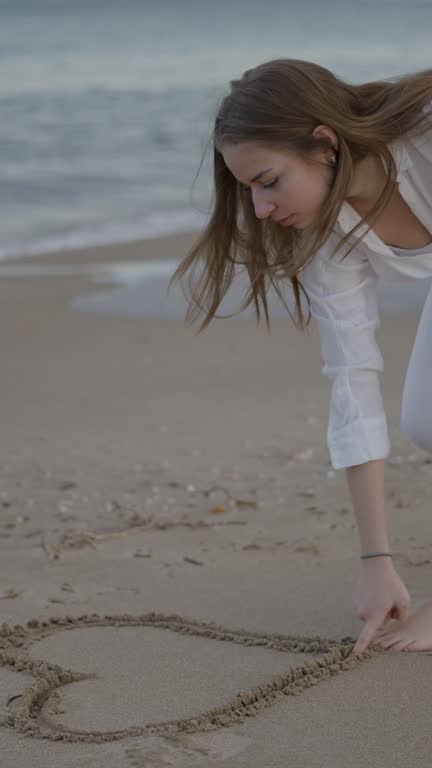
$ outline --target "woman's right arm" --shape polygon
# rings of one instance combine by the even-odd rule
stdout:
[[[409,613],[410,597],[408,590],[396,571],[392,558],[385,557],[363,559],[354,592],[354,606],[357,617],[365,622],[354,646],[353,653],[357,654],[363,652],[373,640],[377,630],[393,617],[402,621],[406,619]],[[384,460],[378,460],[347,468],[346,472],[359,532],[362,553],[381,552],[389,552],[390,548],[385,517],[384,488]]]
[[[385,463],[383,458],[347,468],[346,473],[359,533],[361,554],[377,552],[390,552],[390,544],[385,515],[384,474]],[[380,558],[386,561],[390,558]],[[367,564],[368,560],[362,561]]]
[[[335,469],[346,468],[346,475],[359,531],[361,553],[389,552],[389,539],[385,519],[384,486],[384,464],[390,450],[386,419],[381,393],[379,374],[385,365],[375,335],[379,322],[376,284],[378,279],[365,256],[356,248],[340,263],[340,253],[331,259],[331,248],[337,243],[334,238],[299,275],[309,297],[311,314],[318,322],[324,366],[321,371],[332,381],[327,437],[332,465]]]
[[[410,596],[408,590],[396,571],[392,557],[378,557],[363,560],[353,595],[355,613],[364,623],[353,648],[353,656],[364,652],[373,641],[377,631],[392,618],[404,621],[409,615]],[[384,490],[384,459],[349,467],[346,471],[359,531],[361,551],[365,553],[390,551],[385,515]]]
[[[333,236],[300,273],[299,277],[309,298],[311,315],[318,323],[323,363],[322,373],[331,381],[331,387],[327,439],[331,462],[334,469],[354,467],[387,458],[391,454],[386,417],[383,404],[379,375],[384,370],[384,361],[375,336],[376,329],[380,326],[376,286],[378,278],[363,251],[358,247],[342,260],[341,250],[332,258],[332,249],[338,241]],[[354,477],[366,472],[377,488],[379,483],[375,473],[376,468],[353,471],[350,475]]]
[[[324,367],[322,371],[332,382],[327,438],[331,461],[336,470],[344,466],[359,531],[361,554],[390,551],[385,518],[384,489],[384,461],[390,451],[386,418],[382,400],[379,376],[385,365],[374,334],[379,321],[376,285],[377,277],[365,256],[355,249],[339,264],[340,253],[331,259],[330,241],[299,276],[309,297],[311,314],[318,322]]]
[[[390,454],[390,445],[378,374],[384,369],[383,359],[375,337],[375,332],[379,324],[376,286],[377,278],[366,257],[355,249],[340,264],[340,252],[331,259],[327,246],[300,272],[300,279],[309,297],[311,314],[318,321],[324,366],[322,371],[332,382],[327,438],[332,466],[336,469],[345,468],[359,532],[361,553],[390,552],[385,515],[384,475],[385,458]],[[365,622],[354,648],[354,653],[363,652],[372,640],[377,629],[391,617],[405,619],[409,604],[409,593],[396,572],[392,559],[386,556],[363,560],[354,597],[356,615]]]

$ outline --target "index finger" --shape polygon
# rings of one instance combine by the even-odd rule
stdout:
[[[368,622],[363,628],[360,633],[351,654],[358,654],[364,652],[367,648],[373,637],[378,627],[381,625],[382,621],[375,619]]]

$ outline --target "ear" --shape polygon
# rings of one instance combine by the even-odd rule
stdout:
[[[335,150],[338,151],[339,144],[337,135],[331,127],[321,124],[314,128],[313,132],[313,136],[316,136],[318,138],[327,138]]]

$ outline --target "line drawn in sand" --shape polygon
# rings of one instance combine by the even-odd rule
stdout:
[[[207,623],[173,614],[151,612],[143,615],[122,614],[114,615],[85,614],[80,616],[54,616],[43,619],[30,619],[25,626],[17,624],[13,626],[3,623],[0,628],[0,666],[8,666],[19,672],[31,673],[37,680],[20,694],[12,696],[6,703],[6,710],[0,724],[32,737],[69,742],[102,743],[142,735],[170,736],[211,731],[231,726],[253,717],[285,696],[296,695],[326,679],[356,666],[363,661],[385,652],[380,646],[370,647],[361,654],[348,658],[356,641],[348,636],[339,641],[315,637],[252,632],[242,629],[230,629],[212,622]],[[96,678],[96,674],[76,672],[31,656],[30,649],[32,644],[59,631],[88,627],[127,627],[152,626],[171,631],[249,646],[261,646],[284,652],[322,655],[306,660],[303,664],[288,669],[286,673],[273,676],[268,682],[239,693],[229,701],[193,717],[148,723],[114,731],[91,731],[70,729],[60,723],[48,721],[43,712],[45,706],[59,695],[61,688],[72,683]],[[7,709],[14,703],[13,712]]]

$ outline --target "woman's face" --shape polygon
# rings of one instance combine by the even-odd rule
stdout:
[[[316,154],[316,162],[309,164],[292,152],[269,149],[251,142],[245,142],[237,145],[225,144],[222,153],[225,163],[231,172],[242,185],[249,188],[257,218],[262,219],[269,217],[279,221],[294,214],[295,218],[290,226],[301,229],[305,228],[315,220],[328,194],[334,178],[334,167],[328,166],[330,156],[335,153],[328,149]],[[253,180],[261,171],[266,171],[259,179]]]

